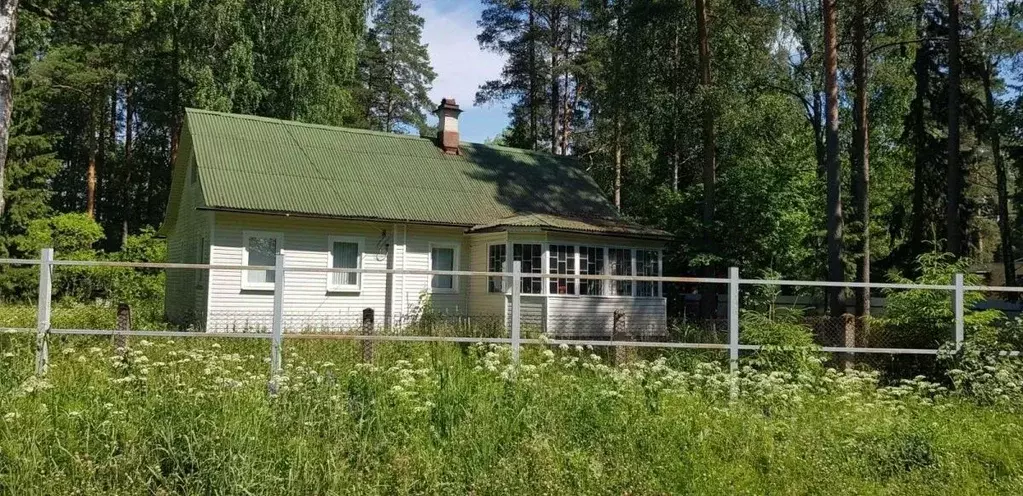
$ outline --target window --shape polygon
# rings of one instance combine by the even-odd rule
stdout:
[[[576,262],[575,251],[575,247],[570,245],[549,245],[549,274],[568,274],[575,275],[575,266]],[[549,281],[549,290],[550,294],[575,294],[576,279],[572,278],[551,278]]]
[[[507,253],[507,246],[504,244],[497,244],[488,246],[488,272],[504,272],[504,265],[506,261]],[[503,277],[488,277],[488,292],[493,293],[499,293],[504,292]]]
[[[659,276],[659,255],[658,251],[652,250],[636,250],[636,268],[637,276]],[[659,291],[660,283],[651,281],[637,281],[636,296],[643,296],[654,297],[659,296]]]
[[[598,275],[603,274],[604,268],[604,247],[589,247],[581,246],[579,249],[579,273],[582,275]],[[580,286],[580,294],[585,295],[603,295],[603,281],[592,279],[581,279],[579,284]]]
[[[329,268],[337,268],[358,269],[362,268],[363,239],[354,237],[329,237]],[[329,272],[328,277],[327,291],[354,292],[361,291],[361,274],[357,272]]]
[[[282,245],[282,234],[265,232],[247,231],[243,233],[243,265],[254,266],[275,266],[276,256]],[[242,289],[263,290],[273,290],[276,275],[273,270],[249,270],[243,272]]]
[[[632,276],[632,271],[631,250],[626,248],[608,248],[608,256],[610,265],[609,270],[610,275],[619,276]],[[612,280],[610,285],[611,295],[632,296],[632,281],[622,280]]]
[[[189,170],[190,184],[193,184],[197,182],[198,176],[198,174],[195,163],[192,163],[188,170]]]
[[[517,261],[521,262],[521,272],[529,274],[542,274],[542,248],[540,244],[513,244],[513,261]],[[520,292],[528,294],[538,294],[542,293],[542,278],[538,277],[522,277],[521,280]]]
[[[430,270],[439,271],[454,271],[457,257],[457,250],[455,246],[431,245],[431,260]],[[435,292],[453,292],[457,291],[457,280],[455,276],[451,275],[433,275],[431,279],[431,290]]]

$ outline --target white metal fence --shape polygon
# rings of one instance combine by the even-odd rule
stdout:
[[[603,338],[577,339],[546,335],[523,337],[523,297],[521,280],[525,277],[535,277],[545,281],[565,278],[564,274],[521,273],[520,262],[514,262],[508,272],[497,272],[308,267],[286,266],[284,255],[278,254],[273,266],[54,260],[52,249],[43,249],[39,259],[0,259],[0,265],[39,266],[39,282],[35,329],[36,373],[43,376],[48,368],[48,338],[52,335],[97,335],[163,337],[220,337],[270,339],[270,387],[281,370],[281,347],[285,334],[285,281],[290,273],[377,273],[402,275],[503,278],[507,292],[507,315],[502,318],[503,336],[461,335],[420,335],[404,332],[400,326],[381,330],[377,325],[363,326],[357,332],[325,333],[287,333],[288,339],[324,338],[345,339],[364,342],[364,353],[372,353],[369,343],[376,341],[490,343],[511,345],[513,360],[518,361],[520,349],[525,345],[553,345],[714,350],[727,351],[732,370],[737,370],[740,352],[760,350],[762,346],[740,342],[740,291],[742,287],[772,286],[776,287],[793,286],[819,288],[867,288],[871,290],[923,290],[952,292],[953,318],[948,336],[937,336],[938,341],[955,343],[958,348],[964,341],[965,293],[971,291],[1023,293],[1023,287],[966,286],[962,274],[956,274],[949,284],[902,284],[742,279],[738,267],[731,267],[726,278],[588,275],[576,274],[570,277],[579,280],[630,281],[634,284],[650,282],[663,284],[718,285],[727,287],[727,316],[721,324],[727,327],[727,342],[698,342],[686,339],[671,340],[668,336],[623,337],[613,332]],[[189,331],[54,328],[51,324],[54,267],[110,267],[128,269],[164,269],[243,271],[274,271],[272,308],[269,329],[261,328],[254,332],[228,332],[216,333]],[[936,355],[939,348],[861,346],[845,340],[840,346],[828,345],[820,347],[823,352],[851,354]],[[1,329],[13,332],[32,332],[33,329]],[[471,328],[471,317],[465,317],[466,329]]]

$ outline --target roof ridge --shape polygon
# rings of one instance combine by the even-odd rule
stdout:
[[[294,126],[346,132],[384,137],[397,138],[419,141],[434,141],[429,138],[407,134],[396,133],[340,126],[310,123],[293,120],[289,120],[263,116],[216,111],[193,108],[186,108],[186,113],[198,113],[236,119],[265,122],[275,124],[287,126]]]

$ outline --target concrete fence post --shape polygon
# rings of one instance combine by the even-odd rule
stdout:
[[[49,362],[48,349],[48,337],[51,325],[52,274],[53,248],[43,248],[40,255],[36,339],[36,376],[44,376],[48,369]]]
[[[729,267],[728,298],[728,315],[729,337],[729,354],[730,370],[734,373],[738,371],[739,348],[739,271],[738,267]]]
[[[965,337],[964,330],[964,307],[965,303],[964,284],[964,277],[962,273],[957,273],[954,277],[954,296],[953,300],[955,321],[955,340],[956,350],[960,349],[964,342]]]
[[[116,329],[112,337],[112,341],[115,348],[120,354],[127,344],[127,336],[116,331],[131,331],[131,310],[129,305],[125,303],[121,303],[117,306]]]
[[[283,295],[285,274],[284,269],[284,257],[282,253],[278,252],[275,259],[275,263],[273,272],[274,276],[273,310],[271,334],[270,379],[269,387],[271,394],[276,394],[278,389],[278,383],[277,379],[281,372],[281,366],[283,315]]]
[[[513,271],[511,294],[511,330],[512,360],[515,365],[519,364],[521,340],[521,261],[514,261],[512,264]]]
[[[374,310],[371,308],[365,308],[362,313],[362,334],[365,336],[371,336],[374,332]],[[362,344],[362,359],[364,363],[370,363],[373,361],[374,351],[374,342],[370,339],[363,339]]]

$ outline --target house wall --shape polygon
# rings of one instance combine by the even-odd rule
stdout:
[[[201,264],[209,262],[209,252],[213,215],[211,211],[196,210],[201,205],[200,182],[190,180],[194,165],[194,158],[189,165],[174,228],[167,241],[169,262]],[[208,293],[208,271],[189,269],[168,269],[166,276],[166,284],[165,312],[169,321],[183,326],[196,323],[205,312]]]
[[[395,269],[430,270],[430,248],[432,244],[453,244],[459,248],[458,270],[469,270],[469,249],[461,228],[451,228],[237,213],[218,212],[216,216],[211,264],[241,264],[243,260],[243,238],[245,230],[279,233],[282,237],[281,249],[287,267],[327,267],[329,263],[328,239],[332,236],[359,237],[363,242],[362,267],[369,269],[386,269],[393,258]],[[440,313],[467,313],[469,305],[467,278],[460,278],[457,293],[431,293],[429,275],[363,273],[359,293],[328,292],[327,287],[328,273],[288,271],[284,287],[284,325],[287,330],[334,331],[351,329],[360,326],[363,310],[372,307],[377,325],[383,325],[390,314],[397,323],[405,322],[417,314],[421,305],[428,300],[433,310]],[[211,275],[211,290],[207,324],[209,330],[228,331],[269,327],[272,317],[273,293],[267,290],[242,290],[242,271],[214,270]]]
[[[550,295],[547,303],[549,312],[547,324],[547,330],[560,337],[591,337],[610,336],[614,327],[615,312],[620,312],[619,333],[614,337],[624,339],[632,337],[658,336],[666,334],[666,299],[660,297],[572,296]]]
[[[621,312],[620,331],[624,333],[621,338],[663,335],[666,331],[666,300],[663,296],[657,297],[556,295],[549,294],[548,280],[544,280],[542,295],[521,294],[521,309],[520,320],[524,330],[538,328],[560,337],[607,337],[612,333],[615,311]],[[634,249],[663,249],[663,242],[652,240],[640,240],[610,236],[552,232],[533,232],[525,231],[507,233],[508,253],[512,253],[511,245],[517,243],[540,243],[544,254],[542,264],[544,274],[549,272],[549,245],[558,244],[628,248]],[[502,303],[506,308],[505,323],[510,326],[511,297],[507,296]]]
[[[471,314],[475,317],[499,318],[503,321],[505,314],[505,296],[501,293],[488,293],[488,278],[484,276],[470,276],[469,281],[469,296],[471,303]],[[493,244],[505,244],[507,240],[506,233],[489,233],[485,234],[468,234],[470,255],[470,265],[474,271],[488,271],[489,246]]]

